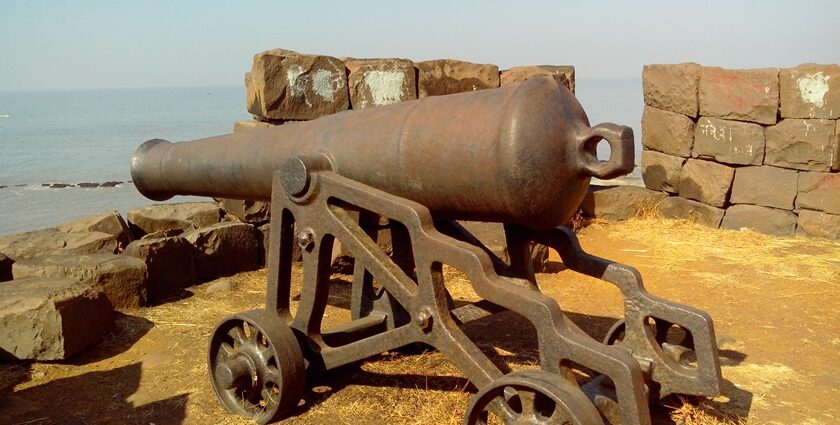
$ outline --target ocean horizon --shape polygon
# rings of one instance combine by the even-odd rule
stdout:
[[[182,87],[0,91],[0,236],[54,226],[63,222],[88,215],[115,210],[123,214],[129,209],[154,203],[140,195],[130,182],[130,158],[136,148],[146,140],[160,138],[175,142],[231,133],[234,122],[252,119],[245,106],[245,89],[241,86]],[[580,79],[576,81],[576,94],[592,124],[611,122],[632,127],[636,135],[636,163],[641,159],[640,125],[643,103],[640,77],[616,79]],[[166,202],[190,202],[210,199],[195,197],[176,197]],[[99,184],[110,181],[112,187],[72,187],[82,183]],[[609,154],[605,146],[599,146],[599,157]]]

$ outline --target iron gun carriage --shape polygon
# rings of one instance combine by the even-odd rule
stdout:
[[[154,139],[140,146],[132,160],[132,178],[139,191],[151,199],[164,200],[176,194],[271,200],[272,223],[265,309],[241,312],[222,321],[211,336],[208,365],[213,386],[225,408],[264,423],[288,413],[301,399],[306,377],[413,343],[425,343],[442,352],[478,389],[466,410],[465,424],[486,423],[488,414],[498,416],[505,423],[650,424],[649,400],[673,393],[715,396],[720,392],[720,368],[711,317],[704,312],[648,294],[636,269],[584,253],[573,232],[563,227],[585,196],[591,177],[612,178],[633,170],[633,133],[629,128],[606,123],[590,127],[586,114],[570,92],[550,78],[533,78],[523,83],[496,89],[422,99],[388,106],[344,112],[310,121],[174,144]],[[572,322],[553,299],[540,292],[529,257],[532,242],[557,250],[565,268],[612,283],[623,293],[625,315],[602,341],[596,341]],[[503,373],[461,329],[462,325],[508,309],[531,321],[536,331],[541,370]],[[322,317],[327,303],[332,247],[337,240],[355,257],[350,322],[322,331]],[[509,263],[499,259],[456,220],[503,222],[510,256]],[[444,264],[465,274],[481,301],[456,308],[443,280]],[[293,244],[303,249],[303,285],[295,314],[290,308]],[[375,243],[376,234],[383,225],[392,233],[393,253],[389,256]],[[569,371],[575,365],[594,371],[596,378],[580,386]],[[594,148],[604,139],[612,148],[609,161],[598,161]]]

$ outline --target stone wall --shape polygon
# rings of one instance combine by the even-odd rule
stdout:
[[[345,57],[339,58],[323,55],[303,54],[283,49],[275,49],[258,53],[254,56],[251,71],[245,74],[246,105],[255,120],[235,122],[234,133],[316,118],[346,110],[382,106],[424,97],[451,94],[499,87],[521,82],[536,76],[551,76],[574,93],[575,67],[547,65],[515,67],[500,71],[498,66],[493,64],[480,64],[450,59],[416,62],[406,59],[361,59]],[[270,209],[267,202],[219,199],[223,208],[243,221],[259,225],[269,221]]]
[[[731,70],[688,63],[671,65],[648,65],[643,68],[643,86],[645,105],[642,121],[642,141],[644,148],[641,165],[645,187],[671,195],[660,204],[660,213],[667,217],[692,218],[706,225],[730,229],[750,228],[766,234],[785,235],[798,234],[840,239],[840,85],[840,66],[807,64],[787,69],[765,69]]]
[[[345,110],[382,106],[429,96],[443,95],[498,87],[520,82],[535,76],[552,76],[574,93],[574,68],[570,66],[523,66],[500,71],[497,65],[473,63],[449,59],[416,62],[406,59],[361,59],[345,57],[339,58],[322,55],[303,54],[283,49],[275,49],[255,54],[251,70],[245,76],[247,109],[256,120],[237,123],[235,129],[240,130],[279,124],[290,121],[309,120]]]

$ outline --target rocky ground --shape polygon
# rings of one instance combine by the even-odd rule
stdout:
[[[696,424],[724,423],[831,424],[840,421],[840,381],[837,374],[840,323],[835,316],[840,306],[840,243],[813,239],[768,237],[751,232],[714,230],[685,222],[650,219],[591,225],[579,233],[583,247],[591,253],[638,267],[650,292],[706,310],[713,316],[720,343],[725,384],[723,396],[709,400],[671,398],[655,409],[656,422]],[[127,308],[117,315],[115,330],[101,343],[64,362],[0,363],[0,422],[12,424],[66,424],[71,423],[178,424],[249,423],[227,414],[215,398],[207,377],[205,351],[210,332],[219,320],[230,313],[263,306],[265,269],[233,276],[232,281],[215,281],[190,288],[181,296],[152,308]],[[314,424],[329,423],[398,423],[403,424],[460,423],[472,387],[440,353],[428,352],[416,354],[386,353],[359,364],[347,366],[311,380],[304,402],[286,423]],[[622,311],[618,290],[607,284],[563,269],[554,257],[551,272],[537,275],[542,289],[556,299],[572,319],[594,336],[600,338]],[[537,360],[532,328],[515,314],[503,313],[469,325],[466,332],[496,361],[508,364],[511,369],[532,367]],[[348,319],[349,276],[335,275],[326,316],[327,325]],[[454,270],[445,270],[455,298],[469,299],[469,284]],[[301,271],[296,268],[294,281],[299,285]]]

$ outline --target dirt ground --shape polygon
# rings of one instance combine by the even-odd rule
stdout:
[[[579,233],[585,251],[639,268],[649,292],[708,311],[714,319],[723,363],[724,395],[714,399],[670,398],[654,409],[656,423],[717,424],[840,424],[840,305],[840,243],[821,240],[767,237],[752,232],[713,230],[686,222],[640,219],[620,223],[591,225]],[[0,364],[0,424],[250,424],[225,412],[212,392],[206,370],[206,344],[216,323],[227,314],[263,306],[265,270],[235,275],[236,288],[229,292],[206,293],[206,285],[191,288],[189,294],[160,306],[121,312],[110,338],[69,361],[54,363]],[[389,353],[315,377],[302,404],[286,424],[459,424],[473,388],[441,354],[434,352]],[[622,311],[620,295],[614,286],[565,270],[537,275],[542,289],[557,299],[570,318],[599,340]],[[514,369],[533,367],[537,360],[533,329],[520,317],[508,312],[467,325],[466,331],[496,362],[504,362]],[[349,317],[349,276],[335,276],[325,323],[339,323]],[[468,285],[454,270],[446,270],[454,296],[467,292]],[[295,270],[296,283],[300,281],[300,269]]]

